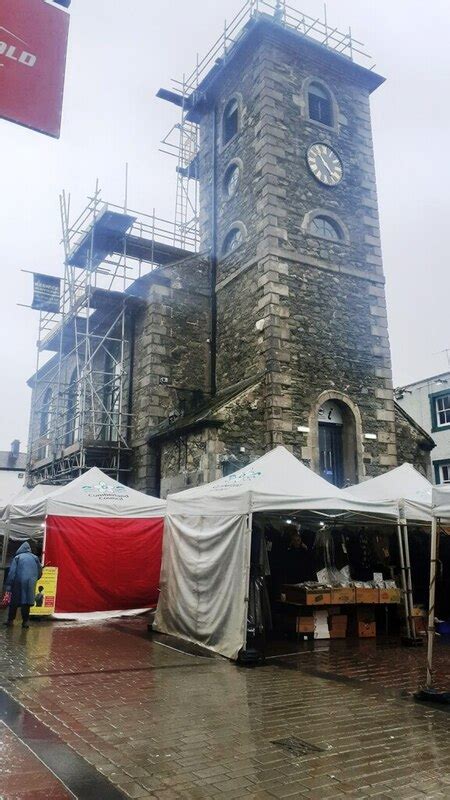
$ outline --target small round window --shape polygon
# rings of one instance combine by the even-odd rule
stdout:
[[[243,231],[238,226],[231,228],[224,240],[223,247],[223,254],[226,255],[232,252],[240,246],[244,240],[244,236]]]
[[[318,215],[313,218],[309,224],[308,228],[308,232],[313,235],[328,239],[332,241],[340,241],[344,238],[342,230],[338,224],[338,223],[329,217],[322,215]]]
[[[232,163],[227,169],[225,173],[224,180],[224,190],[227,197],[232,197],[235,193],[238,187],[240,181],[241,173],[240,166],[236,163]]]

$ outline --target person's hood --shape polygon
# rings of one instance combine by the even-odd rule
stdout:
[[[31,553],[31,548],[29,543],[25,541],[19,548],[16,553],[16,555],[22,554],[25,553]]]

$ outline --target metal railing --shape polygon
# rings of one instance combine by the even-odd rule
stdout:
[[[351,28],[344,32],[329,24],[326,5],[324,7],[324,20],[313,17],[298,10],[283,0],[247,0],[242,8],[230,22],[225,22],[223,32],[201,60],[197,54],[197,61],[195,69],[181,81],[173,80],[174,86],[185,95],[189,95],[195,92],[205,76],[218,60],[226,59],[230,54],[233,47],[239,39],[247,23],[255,17],[271,16],[279,24],[321,44],[332,50],[337,52],[353,61],[361,61],[366,63],[372,59],[364,48],[364,44],[353,36]]]

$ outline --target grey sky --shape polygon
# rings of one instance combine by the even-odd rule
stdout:
[[[3,376],[0,412],[0,448],[5,448],[15,436],[26,442],[30,392],[24,383],[34,369],[38,313],[15,305],[31,301],[31,276],[20,273],[20,268],[59,274],[62,258],[58,195],[63,187],[71,192],[73,210],[80,211],[98,176],[105,200],[122,203],[125,161],[129,162],[129,206],[171,219],[175,200],[174,161],[158,152],[159,141],[177,119],[177,109],[155,98],[155,91],[194,67],[197,50],[203,55],[223,29],[223,18],[231,18],[242,5],[241,0],[169,0],[73,0],[62,136],[59,142],[0,120],[1,200],[0,236],[3,280],[0,302],[2,329],[0,352]],[[450,6],[443,0],[435,0],[425,5],[417,0],[328,0],[328,23],[346,29],[351,25],[355,36],[365,42],[387,83],[374,94],[372,105],[376,159],[395,384],[403,384],[448,368],[446,356],[434,354],[450,346],[448,326],[449,281],[448,254],[449,210],[449,48]],[[292,0],[292,5],[316,17],[324,12],[321,0]]]

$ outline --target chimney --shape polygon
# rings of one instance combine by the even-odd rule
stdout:
[[[11,466],[15,465],[19,456],[20,448],[20,441],[16,439],[12,441],[10,449],[9,458],[8,460]]]

